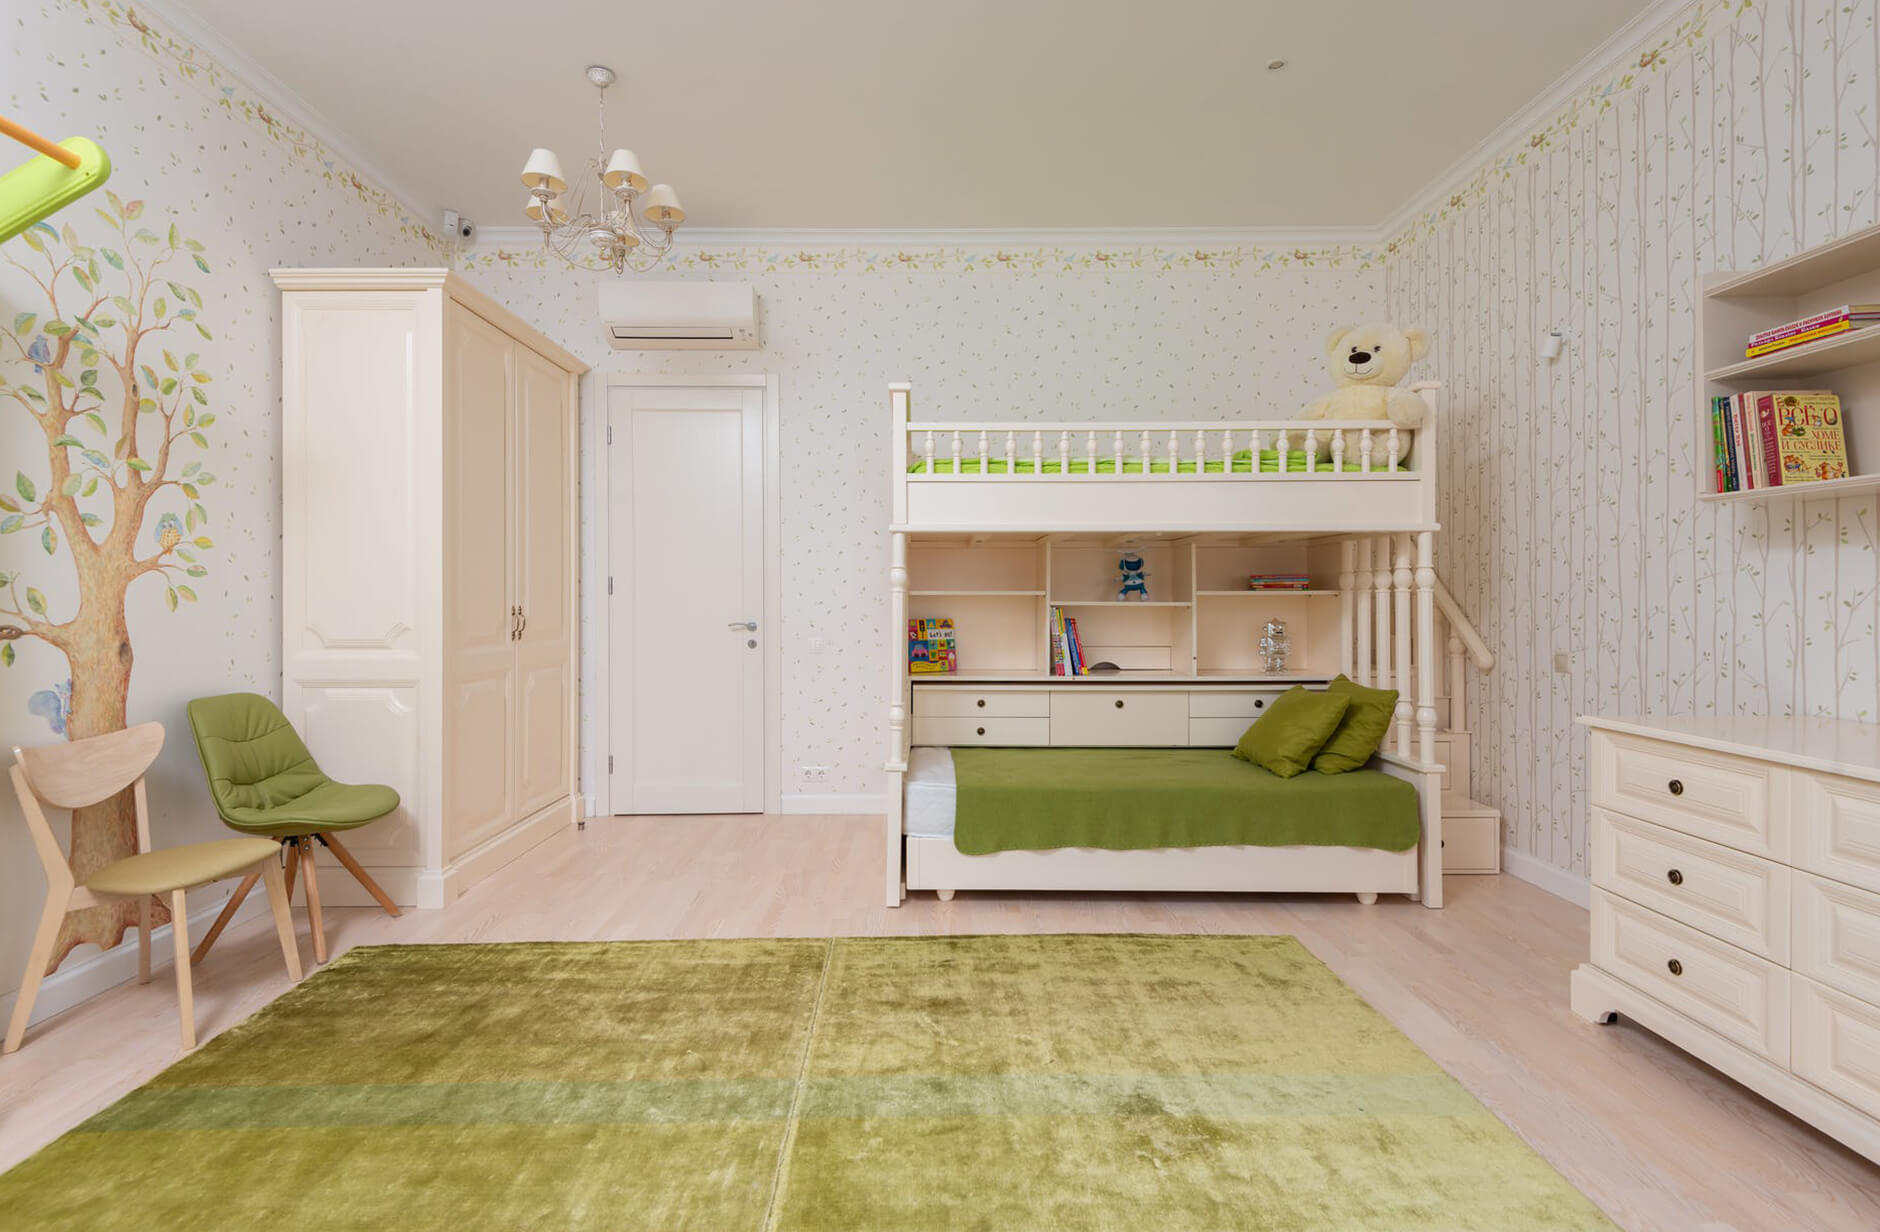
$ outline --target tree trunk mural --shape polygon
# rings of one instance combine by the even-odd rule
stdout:
[[[9,302],[11,325],[0,315],[0,396],[30,415],[44,437],[46,470],[39,476],[17,471],[10,489],[0,489],[0,536],[18,536],[25,556],[69,557],[75,586],[69,603],[30,584],[10,553],[0,574],[0,667],[14,668],[21,639],[36,639],[62,653],[69,668],[69,689],[35,694],[35,709],[73,741],[125,728],[134,655],[127,616],[129,588],[148,574],[163,581],[168,609],[197,600],[190,581],[207,573],[197,554],[212,547],[199,491],[214,481],[198,459],[182,463],[178,451],[207,449],[207,432],[215,422],[206,388],[212,381],[188,343],[212,336],[198,318],[202,297],[172,274],[183,263],[208,273],[201,243],[181,238],[173,223],[165,236],[139,224],[144,205],[109,194],[97,213],[115,232],[110,243],[84,245],[73,228],[36,224],[0,252],[37,300],[28,307]],[[133,807],[129,791],[73,813],[69,857],[77,880],[137,850]],[[136,922],[136,902],[125,900],[68,915],[47,971],[82,943],[112,948]],[[160,901],[153,919],[169,918]]]

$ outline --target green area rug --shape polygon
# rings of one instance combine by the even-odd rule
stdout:
[[[871,939],[398,946],[359,948],[0,1178],[0,1224],[8,1228],[562,1229],[835,1232],[941,1229],[1220,1232],[1225,1229],[1525,1230],[1611,1228],[1590,1202],[1291,937],[1080,935]]]

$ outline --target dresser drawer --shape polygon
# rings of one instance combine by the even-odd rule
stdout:
[[[1442,843],[1442,865],[1444,873],[1498,873],[1500,869],[1500,818],[1498,813],[1488,812],[1455,816],[1446,809],[1443,816]]]
[[[1189,741],[1189,698],[1187,693],[1134,690],[1095,690],[1081,687],[1054,693],[1051,697],[1050,744],[1062,746],[1183,746]]]
[[[1776,965],[1600,889],[1594,889],[1591,918],[1591,951],[1593,964],[1698,1023],[1780,1065],[1789,1063],[1789,973]]]
[[[1242,730],[1256,718],[1260,716],[1284,690],[1242,691],[1238,690],[1202,689],[1190,692],[1188,713],[1191,718],[1231,718],[1241,720]]]
[[[1043,746],[1050,743],[1050,720],[1042,717],[991,717],[980,719],[965,717],[925,717],[915,716],[912,727],[912,744],[917,745],[960,746]]]
[[[1788,772],[1775,765],[1696,750],[1675,744],[1601,731],[1593,736],[1593,804],[1780,862],[1788,860]]]
[[[1697,929],[1784,965],[1788,962],[1790,873],[1786,867],[1661,827],[1594,808],[1591,850],[1592,883]]]
[[[1241,737],[1251,724],[1252,719],[1234,718],[1189,718],[1188,723],[1188,743],[1194,747],[1217,747],[1230,748],[1238,744]]]
[[[1799,976],[1794,979],[1793,1051],[1790,1068],[1798,1076],[1868,1114],[1880,1117],[1880,1009]]]
[[[1880,896],[1798,871],[1793,874],[1792,967],[1796,972],[1870,1003],[1880,1006]]]
[[[926,687],[916,684],[913,689],[913,715],[918,716],[955,717],[983,717],[1016,716],[1045,718],[1049,716],[1050,694],[1045,691],[975,691],[954,686]]]
[[[1799,821],[1794,842],[1796,866],[1871,890],[1880,891],[1880,785],[1842,777],[1805,772],[1795,772],[1795,814]]]

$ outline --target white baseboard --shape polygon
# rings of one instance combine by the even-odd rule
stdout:
[[[1580,875],[1547,862],[1527,853],[1504,846],[1502,854],[1503,871],[1590,911],[1590,882]]]
[[[118,946],[66,964],[42,981],[28,1024],[37,1024],[136,977],[138,961],[137,934],[133,927]],[[215,894],[212,900],[189,911],[188,927],[192,943],[205,934],[233,892],[233,883]],[[168,923],[152,928],[152,978],[173,965],[172,929]],[[237,910],[230,928],[268,913],[267,896],[258,885]],[[9,1018],[18,995],[16,988],[0,996],[0,1021]]]
[[[889,800],[885,795],[854,793],[796,793],[783,795],[781,799],[781,812],[786,815],[886,815]]]
[[[530,849],[558,834],[575,832],[579,800],[571,796],[523,820],[460,856],[450,865],[438,872],[419,871],[413,895],[419,908],[436,909],[453,902],[472,886],[519,857]]]

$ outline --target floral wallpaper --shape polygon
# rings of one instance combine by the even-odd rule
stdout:
[[[1507,845],[1562,869],[1586,872],[1586,737],[1573,718],[1591,712],[1810,714],[1872,721],[1880,717],[1880,639],[1876,630],[1876,507],[1870,496],[1749,505],[1698,504],[1694,311],[1702,274],[1774,261],[1880,219],[1880,167],[1874,140],[1880,101],[1880,33],[1875,0],[1717,0],[1693,5],[1544,127],[1492,161],[1387,244],[1386,284],[1392,314],[1430,326],[1436,343],[1423,371],[1446,382],[1447,445],[1439,568],[1500,659],[1471,696],[1475,796],[1502,808]],[[1565,354],[1550,364],[1535,353],[1541,333],[1566,330]],[[1570,671],[1554,672],[1555,652],[1570,655]]]
[[[243,688],[279,695],[279,297],[265,271],[280,264],[442,264],[448,249],[390,198],[271,112],[267,103],[141,11],[106,0],[28,0],[8,6],[0,56],[0,112],[54,137],[90,135],[112,156],[110,184],[0,247],[0,491],[1,624],[52,633],[0,637],[0,746],[49,743],[84,725],[88,695],[120,707],[127,721],[161,720],[169,738],[151,777],[152,830],[160,845],[222,837],[197,766],[182,707],[191,696]],[[11,792],[0,793],[0,992],[16,987],[43,891],[42,878]],[[121,456],[105,423],[119,421],[117,404],[92,406],[122,392],[110,367],[127,345],[122,297],[153,331],[136,357],[144,431]],[[74,669],[58,639],[76,639],[84,614],[108,615],[122,593],[122,631],[104,629],[105,642],[128,641],[136,656],[126,681]],[[122,546],[139,570],[121,589],[89,590],[72,556],[73,528]],[[51,380],[75,413],[55,447],[31,413]],[[107,488],[150,492],[133,525],[115,529]],[[73,957],[86,958],[115,933],[88,926]],[[59,310],[50,309],[47,263],[76,258],[58,277]],[[0,140],[0,169],[24,161],[25,149]]]
[[[1373,254],[1355,249],[1267,250],[1247,247],[1206,254],[1207,259],[1148,248],[1112,253],[1059,248],[1004,262],[997,248],[871,253],[853,249],[783,254],[748,248],[708,254],[685,248],[683,234],[669,277],[748,279],[759,293],[763,350],[743,353],[611,352],[600,333],[595,274],[540,261],[537,252],[473,249],[462,262],[473,282],[603,371],[590,379],[583,415],[595,414],[597,383],[607,371],[704,373],[774,372],[780,375],[783,566],[783,791],[878,796],[883,792],[889,458],[888,382],[910,380],[919,419],[1100,419],[1147,415],[1188,420],[1236,413],[1289,417],[1326,387],[1322,343],[1329,326],[1375,317],[1383,303],[1383,269]],[[827,765],[827,785],[799,783],[797,766]],[[584,733],[583,778],[592,784],[595,752]],[[584,492],[584,523],[597,514],[591,481]],[[582,667],[585,699],[598,685],[590,662]],[[600,562],[589,562],[583,576],[605,576]],[[822,638],[826,652],[808,653],[809,638]]]

